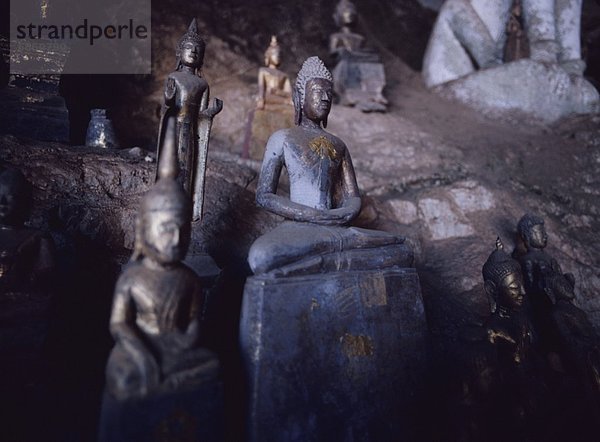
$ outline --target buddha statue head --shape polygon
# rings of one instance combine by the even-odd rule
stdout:
[[[270,44],[264,54],[264,60],[265,66],[273,68],[277,68],[281,63],[281,49],[279,43],[278,45],[277,37],[273,35],[271,38]]]
[[[536,249],[542,249],[546,247],[548,237],[544,225],[544,221],[541,217],[531,214],[525,214],[519,221],[517,227],[518,234],[523,243],[528,250],[533,248]]]
[[[183,65],[194,69],[198,69],[202,66],[206,44],[199,34],[196,19],[193,19],[186,33],[183,35],[178,44],[176,53],[177,61],[177,66],[176,70],[180,70]]]
[[[336,7],[333,17],[335,22],[338,27],[348,27],[352,26],[356,23],[357,19],[357,13],[355,5],[351,1],[347,0],[340,0]]]
[[[293,93],[293,99],[295,111],[295,121],[296,125],[300,125],[305,118],[327,127],[327,119],[331,107],[333,96],[333,78],[331,73],[325,66],[321,59],[315,56],[305,60],[298,74]]]
[[[483,266],[482,271],[484,282],[484,289],[490,302],[492,314],[498,311],[501,315],[510,313],[510,311],[519,311],[523,304],[525,292],[519,263],[510,257],[505,251],[502,242],[498,236],[496,243],[496,249],[492,252]]]
[[[191,222],[192,210],[190,198],[176,179],[178,172],[177,154],[174,133],[174,118],[170,118],[168,122],[163,153],[160,158],[158,173],[159,179],[153,187],[142,198],[136,225],[136,241],[134,254],[131,260],[137,260],[143,257],[147,257],[161,265],[166,266],[176,263],[184,259],[190,242],[191,234]]]
[[[19,170],[12,168],[7,168],[0,171],[0,226],[9,227],[21,227],[28,217],[32,196],[31,187],[23,175]]]

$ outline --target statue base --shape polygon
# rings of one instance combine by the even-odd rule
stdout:
[[[250,130],[246,137],[242,154],[243,158],[248,158],[259,161],[262,161],[264,155],[265,147],[270,136],[279,129],[294,127],[294,110],[292,106],[283,104],[278,105],[272,104],[266,104],[264,109],[255,109],[249,119]]]
[[[570,114],[584,114],[600,112],[600,98],[598,92],[583,76],[570,75],[558,65],[543,64],[529,59],[522,59],[498,67],[481,70],[443,85],[436,86],[434,90],[463,102],[483,112],[498,112],[510,115],[516,111],[531,116],[544,122],[550,123]]]
[[[245,287],[240,328],[241,349],[248,381],[249,395],[248,434],[251,441],[366,440],[411,440],[416,428],[413,420],[424,373],[427,327],[418,277],[414,268],[392,268],[384,270],[341,272],[280,278],[264,275],[249,277]]]
[[[335,91],[340,99],[340,104],[348,106],[354,106],[365,112],[384,112],[388,109],[386,108],[387,100],[383,97],[382,92],[386,84],[384,68],[378,57],[362,59],[359,57],[348,54],[340,60],[333,70],[334,85]]]
[[[100,421],[99,442],[160,441],[170,440],[185,441],[222,441],[224,437],[223,391],[221,381],[212,379],[199,385],[176,391],[152,394],[146,397],[124,400],[118,400],[107,392],[104,393]]]

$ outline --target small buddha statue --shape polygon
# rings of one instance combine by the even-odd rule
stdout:
[[[499,237],[496,244],[496,249],[488,258],[482,269],[484,281],[484,289],[490,301],[491,310],[492,314],[488,322],[487,329],[488,339],[491,344],[500,344],[508,349],[509,358],[516,364],[520,364],[525,358],[528,349],[532,341],[532,330],[531,325],[522,308],[524,300],[525,292],[519,264],[506,253]]]
[[[519,254],[517,251],[515,254],[523,269],[525,285],[528,293],[533,292],[543,291],[543,278],[548,275],[562,272],[556,260],[544,251],[547,244],[548,236],[545,229],[543,218],[532,214],[525,214],[519,221],[517,227],[517,232],[520,240],[526,252]]]
[[[345,105],[355,106],[364,112],[379,111],[385,111],[388,102],[382,93],[386,83],[383,65],[377,52],[365,46],[365,38],[354,31],[358,18],[355,5],[350,0],[342,0],[337,4],[333,18],[341,31],[331,34],[329,44],[329,50],[336,63],[333,73],[335,81],[335,93],[340,98],[340,102]]]
[[[491,314],[485,325],[488,341],[494,349],[495,356],[493,366],[490,386],[487,392],[491,398],[489,402],[493,405],[494,421],[503,423],[491,430],[495,438],[499,436],[498,431],[503,432],[498,440],[507,440],[506,436],[515,437],[515,435],[526,431],[529,418],[539,413],[540,404],[546,393],[545,386],[537,370],[539,359],[533,345],[535,334],[524,305],[525,292],[519,264],[506,253],[499,237],[496,243],[496,249],[492,252],[483,266],[482,271],[484,282],[484,289],[490,301]]]
[[[37,230],[25,227],[24,223],[27,219],[32,197],[30,185],[19,170],[11,168],[0,169],[0,293],[22,293],[43,292],[48,290],[47,284],[54,268],[54,247],[51,239]]]
[[[175,126],[174,118],[170,118],[159,166],[159,180],[142,199],[137,221],[135,248],[130,263],[119,278],[116,285],[110,322],[110,330],[116,342],[107,364],[107,390],[116,399],[125,399],[174,390],[214,377],[219,366],[211,352],[199,347],[201,313],[203,309],[204,295],[198,276],[188,267],[182,263],[190,243],[192,210],[190,198],[177,181],[177,162],[174,132]]]
[[[203,198],[206,157],[211,126],[213,117],[222,110],[222,102],[216,98],[213,106],[209,107],[209,85],[199,72],[202,66],[206,44],[198,33],[197,22],[193,19],[188,30],[179,41],[176,54],[177,60],[175,71],[169,74],[167,78],[164,92],[164,102],[159,130],[157,157],[157,164],[160,160],[162,140],[164,133],[164,127],[169,116],[174,115],[177,121],[177,144],[180,174],[179,180],[193,200],[193,219],[198,220],[201,214]]]
[[[388,233],[347,226],[359,213],[362,204],[349,151],[343,141],[325,130],[332,102],[333,77],[318,57],[310,57],[303,64],[294,87],[295,127],[276,131],[268,140],[257,187],[256,198],[258,205],[288,220],[256,240],[250,250],[248,261],[254,274],[273,272],[284,274],[309,273],[356,268],[379,268],[389,266],[409,267],[412,260],[412,253],[403,243],[405,239]],[[290,193],[289,198],[276,193],[283,166],[288,170]]]
[[[346,51],[353,52],[362,51],[365,38],[352,30],[356,25],[358,16],[355,5],[348,0],[342,0],[337,4],[333,18],[336,24],[340,28],[340,32],[335,33],[330,36],[330,53],[339,57]]]
[[[265,67],[260,68],[258,74],[258,86],[257,109],[264,109],[266,105],[275,104],[292,105],[292,88],[288,75],[278,69],[281,62],[281,49],[276,36],[272,36],[270,44],[265,52],[264,57]]]

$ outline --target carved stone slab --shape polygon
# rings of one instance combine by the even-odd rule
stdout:
[[[249,384],[248,438],[253,441],[370,440],[410,440],[411,418],[421,385],[425,355],[427,328],[418,278],[415,270],[395,268],[382,271],[359,271],[279,278],[260,276],[249,278],[245,288],[240,329],[241,348]]]

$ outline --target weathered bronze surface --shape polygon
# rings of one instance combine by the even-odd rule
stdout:
[[[198,346],[201,316],[204,302],[204,295],[197,275],[181,262],[186,254],[190,240],[192,210],[189,197],[176,180],[178,166],[175,145],[175,117],[170,117],[158,171],[159,179],[152,189],[143,197],[137,221],[135,249],[130,263],[120,277],[116,285],[110,324],[110,330],[116,342],[107,365],[107,391],[118,399],[144,396],[159,392],[167,392],[197,384],[216,376],[218,364],[212,353]]]
[[[317,272],[328,268],[335,270],[357,266],[365,268],[392,266],[409,267],[412,259],[412,252],[402,244],[405,239],[383,232],[342,226],[350,223],[359,213],[361,204],[358,187],[349,151],[343,141],[324,130],[331,106],[333,90],[332,76],[318,57],[311,57],[304,62],[294,89],[294,101],[297,127],[276,131],[268,140],[257,189],[257,203],[266,209],[289,219],[277,228],[258,239],[250,249],[249,262],[254,273],[276,271],[284,274]],[[290,198],[277,195],[279,178],[284,165],[288,172],[290,180]],[[351,259],[342,253],[354,249],[359,250]]]
[[[215,99],[213,105],[209,108],[209,86],[205,79],[199,75],[199,70],[202,66],[205,48],[205,42],[198,33],[196,20],[194,19],[178,44],[176,69],[167,78],[164,93],[164,103],[159,130],[157,157],[160,161],[162,140],[165,126],[168,116],[175,116],[177,121],[177,145],[179,164],[181,175],[179,179],[187,193],[193,198],[193,220],[200,220],[202,213],[202,206],[204,198],[204,183],[206,171],[206,164],[212,119],[222,110],[222,100]]]

